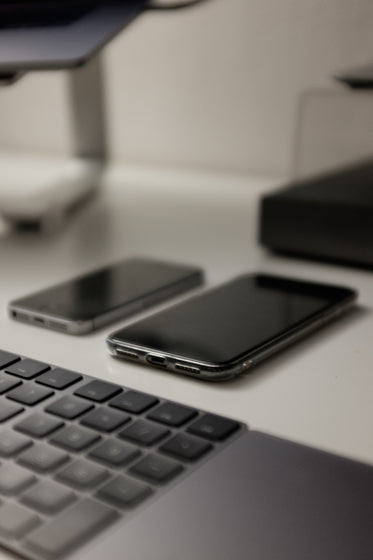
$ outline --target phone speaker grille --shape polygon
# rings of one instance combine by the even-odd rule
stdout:
[[[131,359],[138,359],[139,357],[136,353],[121,349],[118,348],[116,351],[117,355],[120,356],[124,356]]]
[[[184,371],[195,374],[199,374],[200,372],[201,371],[197,368],[180,364],[175,364],[175,369],[181,370]]]

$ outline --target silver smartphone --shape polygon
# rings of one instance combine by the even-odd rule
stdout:
[[[83,334],[94,330],[121,318],[128,317],[153,305],[198,286],[203,282],[203,273],[200,268],[145,258],[132,258],[108,266],[11,302],[8,307],[10,318],[71,334]]]
[[[234,377],[244,372],[260,361],[323,325],[351,305],[357,297],[357,293],[349,288],[302,281],[262,274],[241,276],[227,283],[129,326],[110,335],[107,341],[111,353],[116,356],[163,368],[175,373],[179,373],[207,380],[222,380]]]

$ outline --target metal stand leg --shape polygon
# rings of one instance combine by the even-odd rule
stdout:
[[[70,71],[68,75],[68,83],[71,112],[72,134],[72,155],[64,157],[15,153],[0,153],[0,213],[8,222],[17,227],[30,226],[34,229],[47,229],[54,228],[63,221],[69,211],[96,190],[100,183],[101,175],[105,165],[107,153],[106,144],[102,63],[100,56],[97,56],[84,67]]]
[[[70,97],[72,131],[73,133],[73,152],[77,157],[86,158],[92,158],[103,161],[106,159],[107,152],[106,139],[103,67],[103,62],[100,55],[96,55],[96,57],[87,64],[81,68],[70,71],[68,75],[68,81]]]

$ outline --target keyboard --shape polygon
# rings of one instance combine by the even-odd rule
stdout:
[[[0,350],[0,545],[31,559],[52,559],[65,557],[114,523],[124,523],[168,488],[197,468],[213,454],[217,453],[246,427],[236,421],[68,370]]]

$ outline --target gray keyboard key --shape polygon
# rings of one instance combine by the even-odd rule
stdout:
[[[16,538],[24,535],[39,524],[39,518],[27,509],[13,503],[8,503],[0,506],[0,534],[7,538]]]
[[[32,440],[21,435],[9,429],[0,431],[0,456],[7,458],[13,456],[32,444]]]
[[[31,436],[40,438],[50,434],[59,428],[64,426],[64,422],[56,418],[54,418],[46,414],[37,412],[26,417],[19,423],[14,426],[14,428],[22,432]]]
[[[11,353],[0,350],[0,369],[7,367],[7,366],[20,360],[19,356],[16,355]]]
[[[191,424],[188,428],[188,432],[207,439],[211,441],[220,441],[225,439],[239,428],[239,423],[233,420],[232,420],[212,414],[208,413],[203,415],[196,421]]]
[[[113,396],[123,391],[120,386],[99,380],[94,380],[75,391],[75,394],[96,402],[103,402]]]
[[[193,461],[198,459],[207,452],[212,449],[212,445],[204,440],[182,433],[179,433],[168,441],[163,446],[159,447],[161,451],[172,455],[177,458],[189,461]]]
[[[131,417],[127,414],[111,409],[107,407],[99,407],[85,416],[81,422],[82,424],[97,430],[104,432],[110,432],[129,421]]]
[[[129,390],[114,399],[110,402],[110,406],[129,412],[139,414],[143,412],[158,403],[159,401],[156,397],[135,391]]]
[[[46,411],[61,417],[65,419],[74,419],[91,409],[94,406],[87,402],[73,396],[65,396],[56,401],[45,409]]]
[[[80,451],[84,449],[90,445],[100,440],[100,436],[92,430],[84,428],[80,426],[70,426],[63,429],[55,436],[50,440],[53,443],[66,449],[70,451]]]
[[[48,472],[57,468],[69,459],[69,456],[65,453],[45,443],[38,443],[21,454],[18,459],[19,463],[26,466],[31,469],[41,473]]]
[[[164,427],[144,419],[140,419],[121,431],[118,435],[121,438],[130,440],[142,445],[149,446],[159,441],[170,434],[170,430]]]
[[[45,385],[52,388],[60,390],[64,389],[76,383],[82,379],[81,375],[71,371],[61,368],[56,368],[45,373],[38,378],[36,382],[40,384]]]
[[[151,493],[151,488],[148,486],[140,482],[125,476],[119,476],[107,484],[98,491],[97,496],[111,503],[116,506],[125,507],[129,507],[139,503]]]
[[[12,365],[6,369],[6,372],[11,374],[25,379],[29,379],[33,378],[42,373],[50,369],[50,368],[47,364],[30,359],[23,359]]]
[[[154,409],[149,415],[148,413],[148,418],[162,423],[174,427],[178,427],[185,423],[198,414],[196,410],[186,406],[168,402],[167,402]]]
[[[24,410],[24,408],[17,404],[13,403],[9,401],[4,398],[0,398],[0,422],[4,422],[9,419],[18,414]]]
[[[140,451],[134,446],[120,442],[114,439],[108,439],[103,443],[96,447],[90,452],[89,456],[93,458],[106,463],[111,466],[123,466],[140,455]]]
[[[77,498],[72,491],[57,483],[47,479],[33,486],[22,495],[21,501],[25,504],[41,513],[52,514],[56,514],[69,505]]]
[[[24,384],[7,394],[7,398],[18,402],[24,404],[31,406],[36,404],[40,402],[53,395],[55,393],[49,389],[44,388],[37,385],[33,383],[27,383],[29,384]]]
[[[2,373],[0,376],[0,394],[2,394],[9,390],[10,390],[22,384],[22,381],[10,375],[9,375]]]
[[[162,483],[166,482],[181,472],[183,468],[179,463],[164,457],[157,454],[149,454],[144,458],[142,459],[130,468],[130,472],[150,480],[151,481],[157,483]]]
[[[84,459],[78,459],[71,463],[65,468],[58,473],[57,478],[59,480],[81,489],[90,489],[96,486],[104,480],[109,474],[107,470],[91,462]]]
[[[18,466],[11,463],[5,463],[0,466],[0,493],[6,495],[16,495],[36,481],[36,479],[34,475],[22,468]]]
[[[68,552],[104,528],[118,518],[118,514],[112,509],[105,505],[89,499],[86,499],[79,502],[53,519],[51,522],[37,529],[26,539],[25,546],[40,554],[45,558],[54,558]]]

